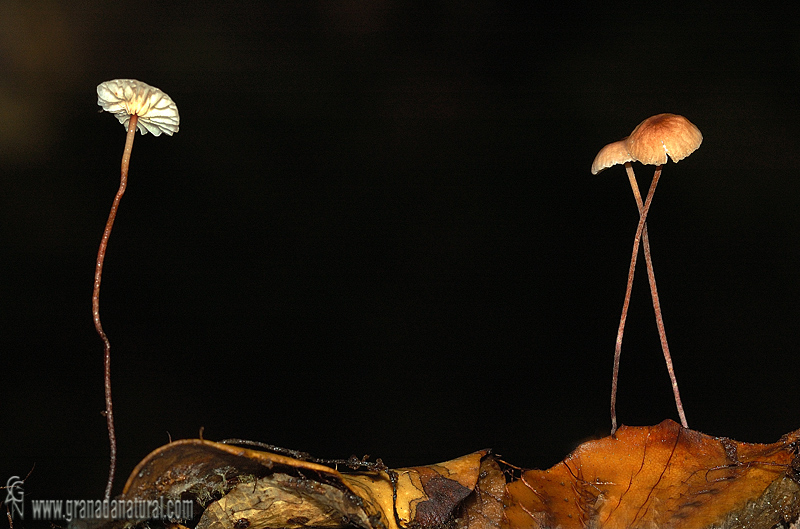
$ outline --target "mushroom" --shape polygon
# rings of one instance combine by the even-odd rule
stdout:
[[[105,408],[110,445],[110,462],[109,475],[104,497],[109,500],[114,479],[116,463],[116,441],[113,417],[110,377],[110,342],[102,327],[99,310],[99,297],[103,265],[108,242],[121,198],[125,191],[132,147],[137,128],[143,135],[149,132],[156,136],[164,133],[170,136],[179,130],[179,115],[176,105],[169,96],[160,90],[140,81],[129,79],[118,79],[102,83],[97,87],[98,103],[103,110],[113,113],[127,130],[126,142],[122,159],[120,185],[113,201],[108,219],[100,243],[97,257],[92,300],[92,309],[95,328],[104,344],[104,366]]]
[[[599,151],[592,165],[591,171],[594,176],[601,171],[616,164],[625,164],[630,162],[632,158],[628,152],[626,146],[627,137],[619,141],[607,145]]]
[[[646,219],[655,189],[668,156],[675,162],[685,159],[702,144],[702,135],[697,127],[684,117],[673,114],[659,114],[642,121],[627,138],[607,145],[598,153],[592,165],[592,174],[596,174],[604,169],[619,163],[624,163],[639,211],[640,217],[635,236],[624,302],[616,340],[612,385],[611,404],[612,434],[617,430],[616,407],[616,398],[622,339],[631,295],[634,274],[640,241],[644,251],[650,287],[660,340],[671,382],[677,409],[683,427],[688,428],[668,345],[653,269]],[[657,165],[646,200],[643,204],[632,166],[631,161],[638,161],[644,164]]]

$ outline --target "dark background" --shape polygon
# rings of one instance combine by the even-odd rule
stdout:
[[[128,188],[112,235],[103,278],[101,318],[112,343],[113,385],[120,458],[116,494],[139,459],[171,438],[249,438],[334,458],[370,454],[395,467],[438,462],[491,446],[508,461],[526,467],[549,468],[582,441],[608,434],[612,356],[637,214],[624,170],[617,166],[593,177],[588,169],[601,146],[627,135],[642,119],[664,111],[685,115],[703,131],[704,143],[690,158],[666,165],[648,220],[666,325],[689,422],[695,430],[745,441],[772,442],[800,425],[798,331],[800,196],[800,38],[792,12],[719,10],[702,2],[685,12],[603,10],[528,12],[483,1],[398,1],[174,3],[0,2],[0,384],[0,479],[32,472],[24,488],[28,499],[101,498],[106,481],[108,446],[103,416],[102,347],[91,322],[90,299],[97,245],[116,189],[125,131],[112,115],[97,112],[95,85],[113,78],[136,78],[165,90],[179,105],[182,129],[173,137],[136,136]],[[644,269],[639,267],[624,345],[618,410],[621,423],[644,426],[677,417],[654,323]],[[635,166],[645,190],[653,167]]]

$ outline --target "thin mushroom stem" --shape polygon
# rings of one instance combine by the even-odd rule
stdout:
[[[650,274],[649,279],[651,292],[660,340],[673,391],[677,409],[681,423],[684,428],[688,428],[688,424],[680,396],[678,385],[671,358],[667,341],[666,334],[659,301],[654,275]],[[651,261],[650,254],[649,245],[644,245],[645,256],[647,261]]]
[[[635,236],[630,264],[626,290],[620,322],[616,339],[614,362],[612,381],[611,403],[612,435],[617,431],[616,403],[617,390],[622,341],[629,306],[636,263],[638,256],[640,243],[645,231],[646,218],[659,179],[661,174],[662,167],[660,164],[656,169],[647,197],[643,205],[640,209],[640,217]]]
[[[679,417],[684,428],[688,428],[688,424],[680,397],[677,380],[675,375],[668,344],[666,334],[656,283],[650,248],[647,224],[645,223],[642,236],[642,246],[645,258],[651,294],[657,325],[661,345],[671,382]],[[631,162],[626,162],[625,167],[640,214],[643,207],[642,201],[638,186],[632,166]]]
[[[105,407],[104,415],[106,416],[110,447],[110,460],[109,473],[104,498],[109,500],[116,470],[116,458],[117,454],[112,401],[110,365],[110,342],[102,327],[99,308],[100,287],[104,260],[109,239],[120,201],[126,189],[129,164],[138,118],[135,114],[130,117],[121,167],[120,185],[113,201],[109,215],[99,247],[96,264],[92,302],[93,319],[96,330],[104,345],[104,373]]]
[[[648,230],[645,223],[642,238],[642,245],[646,263],[651,294],[657,325],[661,345],[671,382],[679,417],[684,428],[688,428],[688,423],[685,414],[680,395],[667,340],[656,283],[649,242]],[[640,215],[643,207],[642,201],[631,162],[627,162],[625,165]]]

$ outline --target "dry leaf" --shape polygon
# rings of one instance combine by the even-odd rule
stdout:
[[[688,430],[669,420],[653,427],[621,427],[615,436],[584,443],[563,461],[548,470],[519,471],[495,458],[489,451],[481,451],[440,464],[390,470],[375,462],[370,470],[344,471],[316,462],[258,450],[200,440],[178,441],[160,448],[143,460],[126,483],[122,499],[193,499],[199,506],[194,520],[172,520],[196,529],[299,529],[304,527],[382,529],[507,529],[570,528],[768,529],[796,524],[800,515],[800,429],[769,445],[741,443]],[[105,529],[131,527],[123,522],[96,524]],[[367,465],[357,459],[339,462],[344,465]]]
[[[486,456],[481,462],[478,482],[473,493],[465,499],[461,511],[461,515],[457,520],[457,529],[496,529],[502,525],[504,518],[504,509],[507,497],[506,492],[506,478],[497,460],[492,456]]]
[[[402,469],[341,473],[327,466],[278,454],[201,440],[184,440],[171,443],[153,452],[140,463],[129,478],[119,499],[155,500],[162,498],[169,500],[193,498],[202,514],[196,524],[196,529],[243,529],[319,527],[327,528],[357,526],[366,529],[394,529],[439,527],[454,520],[456,508],[474,491],[481,472],[481,462],[489,453],[482,451],[441,464]],[[125,521],[95,522],[87,526],[111,529],[127,526]],[[480,504],[475,512],[480,514]]]
[[[716,438],[683,428],[670,420],[656,426],[636,428],[621,427],[615,436],[584,443],[562,462],[545,471],[532,470],[524,472],[518,480],[508,485],[510,504],[505,513],[512,528],[560,527],[565,529],[590,527],[615,528],[766,528],[796,520],[800,514],[800,485],[797,478],[800,430],[785,436],[775,444],[765,445],[741,443],[724,438]]]
[[[481,451],[441,464],[393,470],[396,477],[396,486],[393,486],[387,473],[364,472],[343,474],[343,478],[351,490],[365,499],[368,507],[381,514],[384,527],[395,529],[413,526],[423,528],[440,526],[452,518],[454,509],[474,490],[479,477],[481,460],[489,452]]]

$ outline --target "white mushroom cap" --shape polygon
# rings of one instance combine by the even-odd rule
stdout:
[[[621,140],[607,145],[600,150],[593,162],[591,170],[592,174],[595,175],[607,168],[617,164],[623,164],[634,160],[626,148],[627,137]]]
[[[141,134],[151,133],[155,136],[159,136],[162,132],[170,136],[179,130],[180,119],[177,107],[173,100],[166,94],[159,89],[137,80],[127,79],[117,79],[101,83],[97,88],[98,103],[104,110],[113,113],[117,118],[127,129],[132,115],[138,115],[137,128]]]

